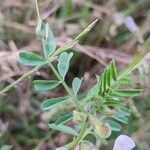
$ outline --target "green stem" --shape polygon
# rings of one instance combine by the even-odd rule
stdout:
[[[80,132],[76,138],[71,142],[63,146],[67,149],[71,149],[80,143],[82,140],[86,135],[85,132],[86,134],[87,124],[85,121],[83,124],[83,126],[80,131]]]
[[[73,99],[76,105],[80,111],[84,112],[84,110],[78,101],[76,97],[72,91],[65,82],[59,74],[55,68],[52,64],[53,63],[49,63],[49,65],[53,72],[62,84],[67,92]]]
[[[26,73],[17,80],[12,83],[4,88],[1,92],[0,90],[0,95],[3,94],[8,91],[15,86],[28,77],[38,70],[44,65],[42,64],[43,65],[39,65],[35,67],[35,68],[30,71]]]
[[[90,24],[87,28],[78,35],[75,39],[68,43],[68,41],[65,45],[64,43],[64,46],[58,48],[48,59],[50,62],[50,60],[54,61],[57,55],[59,55],[61,52],[69,50],[77,44],[79,39],[90,31],[94,26],[97,21],[96,19],[95,21]],[[30,71],[26,73],[17,80],[12,83],[4,88],[1,92],[0,90],[0,95],[5,94],[3,93],[7,92],[18,84],[18,83],[27,78],[35,72],[39,70],[39,69],[45,65],[44,63],[43,65],[41,65],[37,66]],[[40,19],[38,6],[37,4],[37,0],[35,0],[36,4],[37,12],[39,20]]]

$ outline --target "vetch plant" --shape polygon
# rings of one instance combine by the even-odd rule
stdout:
[[[54,36],[48,23],[45,23],[41,20],[38,9],[37,2],[36,0],[37,11],[38,13],[38,22],[36,30],[36,34],[41,40],[43,48],[43,56],[41,56],[31,52],[23,52],[19,53],[19,62],[22,64],[35,67],[34,69],[25,74],[20,78],[5,88],[0,92],[2,94],[6,92],[23,80],[28,77],[42,67],[48,65],[53,72],[57,79],[53,80],[34,80],[33,82],[34,88],[38,91],[43,91],[50,90],[62,85],[66,91],[66,95],[63,97],[57,97],[42,101],[42,109],[45,111],[56,107],[69,101],[74,103],[75,107],[73,111],[66,115],[62,116],[53,123],[49,123],[49,128],[63,132],[69,134],[73,136],[73,141],[57,149],[63,150],[67,149],[71,149],[82,142],[86,142],[85,138],[87,135],[91,135],[95,136],[99,140],[107,139],[111,135],[112,131],[120,132],[123,124],[127,124],[131,111],[128,106],[126,99],[129,97],[139,96],[142,91],[141,89],[130,89],[122,88],[125,83],[126,85],[129,81],[128,76],[131,71],[136,68],[141,59],[145,55],[138,55],[129,66],[119,73],[116,67],[114,59],[112,60],[106,68],[101,75],[97,75],[97,81],[95,85],[90,89],[86,92],[86,96],[81,98],[78,93],[82,83],[82,78],[75,77],[72,82],[72,87],[69,87],[65,81],[66,79],[66,75],[69,69],[70,63],[74,53],[69,50],[78,43],[80,38],[87,34],[94,26],[98,20],[96,20],[92,23],[72,41],[68,42],[61,47],[57,48],[57,45]],[[75,128],[70,128],[72,127],[66,125],[66,121],[67,122],[73,120],[76,126]],[[143,47],[146,49],[148,47],[149,39]],[[57,62],[57,66],[52,65],[55,60]]]

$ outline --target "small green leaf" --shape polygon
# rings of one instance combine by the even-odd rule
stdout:
[[[1,150],[8,150],[12,149],[12,146],[8,145],[3,145],[0,149]]]
[[[102,73],[100,80],[100,92],[99,90],[100,95],[103,95],[104,89],[104,80],[103,82],[104,78],[104,73]]]
[[[70,63],[70,61],[73,55],[73,53],[67,54],[69,53],[64,52],[60,54],[58,62],[58,69],[59,73],[62,77],[64,79],[68,71]]]
[[[36,31],[36,35],[40,38],[45,38],[46,28],[46,26],[40,19],[37,24]]]
[[[19,55],[19,62],[22,64],[30,66],[35,66],[40,65],[46,63],[46,60],[42,57],[31,52],[20,52]]]
[[[49,123],[49,128],[51,128],[62,132],[76,136],[78,135],[77,131],[72,128],[62,124],[57,125],[54,123],[50,124]]]
[[[81,87],[82,79],[80,79],[76,77],[76,79],[75,77],[72,83],[72,89],[75,95],[76,95],[80,88]]]
[[[66,122],[72,119],[73,118],[73,114],[71,113],[68,114],[63,116],[57,119],[55,123],[56,125],[65,123]]]
[[[140,94],[143,90],[139,89],[114,89],[116,90],[112,90],[111,94],[112,96],[123,97],[127,97],[134,96],[132,97],[136,96],[139,96]]]
[[[42,40],[43,48],[44,52],[44,56],[47,57],[48,57],[55,51],[56,47],[56,42],[53,34],[50,28],[48,22],[46,25],[46,35],[45,39]]]
[[[49,90],[53,89],[59,85],[60,83],[60,81],[54,80],[35,80],[33,81],[34,87],[35,89],[41,91]]]
[[[117,114],[113,114],[112,117],[114,119],[122,123],[127,124],[128,120],[128,118],[127,118],[121,113],[115,113]]]
[[[42,106],[43,110],[48,110],[55,107],[56,106],[61,104],[69,100],[70,98],[66,96],[66,97],[53,98],[45,101],[42,103]]]
[[[129,117],[131,114],[131,109],[130,109],[126,107],[119,107],[119,113],[123,114],[125,116]]]
[[[111,128],[112,131],[121,131],[121,125],[118,123],[114,121],[110,120],[106,120],[105,122],[109,124]]]
[[[110,64],[111,74],[113,79],[116,81],[117,77],[117,73],[115,63],[113,60]]]
[[[104,105],[111,106],[120,106],[124,105],[124,102],[123,101],[113,100],[105,100],[107,101],[103,103]]]
[[[107,84],[107,69],[104,70],[103,81],[102,79],[103,84],[103,88],[104,92],[103,90],[104,94],[106,92]]]
[[[107,76],[106,74],[107,78],[106,76],[107,80],[108,87],[110,87],[112,82],[111,79],[112,81],[111,76],[111,72],[110,67],[109,65],[107,72]]]
[[[99,88],[99,84],[97,82],[88,92],[85,99],[87,100],[91,100],[91,98],[98,95]]]

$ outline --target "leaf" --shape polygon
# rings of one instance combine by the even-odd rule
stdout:
[[[117,77],[117,73],[114,60],[110,63],[110,69],[112,78],[116,81]]]
[[[104,73],[102,73],[100,81],[100,91],[99,91],[101,96],[102,94],[103,96],[104,90],[104,84],[103,86],[104,82],[103,80],[104,76]]]
[[[66,122],[72,119],[73,118],[73,114],[71,113],[68,114],[63,116],[57,119],[55,123],[56,125],[65,123]]]
[[[46,63],[46,60],[42,57],[31,52],[20,52],[19,55],[19,62],[22,64],[30,66],[35,66],[40,65]]]
[[[81,87],[82,79],[80,79],[76,77],[76,79],[75,77],[72,83],[72,89],[74,94],[76,95],[80,88]]]
[[[106,93],[108,88],[111,87],[112,84],[115,80],[116,82],[117,76],[116,77],[117,72],[116,74],[116,69],[114,61],[111,61],[110,63],[104,71],[101,76],[100,83],[100,91],[99,92],[101,96],[102,94],[102,96]]]
[[[36,35],[40,38],[45,38],[46,29],[46,25],[40,20],[39,19],[36,29]]]
[[[3,145],[0,149],[1,150],[8,150],[12,149],[12,146],[10,145]]]
[[[123,101],[113,100],[105,100],[107,101],[103,103],[104,105],[111,106],[120,106],[124,105],[124,102]]]
[[[129,97],[134,96],[132,97],[136,96],[139,96],[140,94],[143,90],[139,89],[114,89],[116,90],[112,90],[111,94],[112,96],[123,97]]]
[[[68,71],[70,63],[70,59],[72,58],[73,54],[74,53],[67,54],[69,53],[64,52],[60,54],[58,62],[58,69],[59,73],[62,77],[64,79]]]
[[[121,125],[118,123],[112,120],[106,120],[105,122],[109,124],[111,128],[111,130],[116,131],[121,131]]]
[[[97,82],[88,92],[85,99],[87,100],[91,100],[91,98],[98,95],[99,88],[99,84]]]
[[[125,116],[129,117],[131,114],[131,109],[130,109],[126,107],[119,107],[119,113],[123,114]]]
[[[48,57],[55,51],[56,47],[56,42],[53,34],[50,28],[48,22],[46,25],[46,35],[45,39],[42,40],[43,48],[44,52],[44,56],[47,57]]]
[[[121,113],[115,113],[117,114],[113,114],[112,117],[114,119],[122,123],[127,124],[128,120],[128,118],[127,118]]]
[[[45,101],[42,103],[42,106],[43,110],[48,110],[57,106],[58,105],[59,105],[65,102],[70,99],[70,98],[66,96],[66,97],[53,98]]]
[[[60,83],[60,81],[54,80],[35,80],[33,81],[34,87],[35,89],[41,91],[49,90],[53,89],[59,85]]]
[[[49,123],[49,128],[51,128],[65,133],[70,134],[75,136],[78,135],[77,131],[72,128],[62,124],[57,125],[54,123],[50,124]]]

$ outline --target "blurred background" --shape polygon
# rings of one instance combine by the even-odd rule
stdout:
[[[75,54],[71,64],[69,73],[67,75],[67,82],[70,86],[70,81],[76,76],[83,77],[83,83],[80,92],[88,90],[95,82],[95,74],[99,75],[107,65],[111,59],[115,59],[119,70],[131,62],[135,53],[136,53],[141,45],[150,35],[150,0],[38,0],[41,15],[42,19],[49,22],[56,38],[58,45],[61,45],[73,38],[98,17],[99,21],[93,29],[88,35],[81,39],[80,44],[73,49]],[[52,79],[54,76],[48,67],[44,67],[22,82],[4,95],[0,97],[0,150],[53,150],[57,147],[71,140],[71,136],[52,130],[48,129],[48,122],[52,122],[58,118],[62,114],[68,112],[68,109],[72,109],[72,106],[63,106],[44,112],[41,109],[40,105],[44,99],[61,96],[65,93],[64,89],[60,87],[54,90],[46,92],[36,92],[31,83],[35,79]],[[37,21],[36,9],[34,0],[0,0],[0,90],[17,79],[32,68],[24,66],[18,63],[18,53],[21,51],[34,51],[42,55],[41,41],[35,37],[35,28]],[[133,113],[128,124],[124,126],[121,133],[114,133],[109,139],[109,144],[103,144],[99,141],[95,141],[96,148],[105,150],[112,149],[113,141],[116,136],[123,133],[131,136],[136,141],[137,145],[136,150],[150,150],[150,56],[148,53],[145,58],[137,69],[130,77],[132,81],[129,87],[139,87],[144,89],[142,95],[133,99],[129,99],[129,103]],[[82,145],[82,150],[89,150],[92,148]],[[70,126],[73,126],[73,122],[70,122]]]

